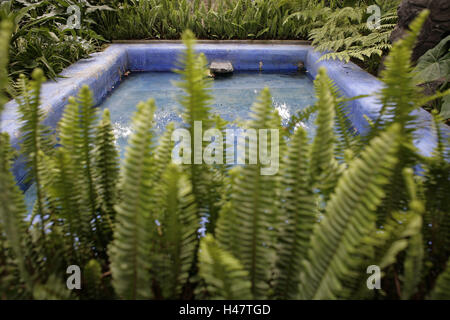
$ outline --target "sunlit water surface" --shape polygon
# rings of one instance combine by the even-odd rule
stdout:
[[[225,120],[232,122],[249,120],[251,107],[264,87],[269,87],[272,96],[273,108],[277,109],[283,121],[283,125],[287,125],[290,117],[299,111],[315,102],[313,83],[305,74],[295,73],[273,73],[245,72],[236,73],[231,76],[214,79],[211,93],[213,98],[211,108],[211,112],[215,115],[219,115]],[[121,158],[123,159],[128,137],[132,133],[131,124],[131,119],[139,102],[154,98],[157,108],[155,115],[155,130],[157,135],[161,135],[168,123],[173,122],[179,126],[182,120],[181,118],[182,110],[177,98],[183,95],[183,91],[175,86],[174,82],[179,81],[181,77],[177,74],[169,72],[140,72],[132,73],[113,90],[97,108],[102,109],[109,108],[115,135]],[[27,204],[30,212],[35,196],[35,190],[32,185],[26,193]],[[314,135],[313,117],[301,125],[306,128],[310,135]],[[230,126],[236,128],[236,122]]]

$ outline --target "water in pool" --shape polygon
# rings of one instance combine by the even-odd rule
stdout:
[[[213,80],[212,94],[213,98],[211,112],[219,115],[227,121],[242,120],[248,120],[251,106],[256,100],[261,90],[265,87],[269,87],[273,100],[273,107],[278,110],[285,126],[290,117],[300,110],[315,102],[313,83],[305,74],[295,72],[291,73],[269,73],[247,72],[245,73],[236,73],[231,76],[217,78]],[[136,109],[138,102],[154,98],[156,103],[157,109],[155,116],[156,132],[159,136],[169,122],[180,123],[182,110],[177,100],[178,96],[182,95],[183,91],[175,86],[173,82],[181,79],[178,74],[167,72],[138,72],[130,74],[98,107],[102,109],[109,108],[121,157],[123,159],[128,137],[131,133],[131,118]],[[26,193],[27,203],[31,209],[34,197],[33,186]],[[313,133],[313,117],[308,122],[303,124],[309,132]]]
[[[315,101],[313,83],[306,75],[297,73],[255,73],[236,73],[229,77],[216,78],[213,82],[212,93],[213,98],[211,112],[219,115],[227,121],[240,120],[248,120],[251,106],[256,100],[261,90],[265,87],[269,87],[273,98],[273,106],[279,110],[285,124],[292,115]],[[157,108],[155,116],[157,135],[161,134],[166,126],[170,122],[180,123],[182,110],[176,98],[184,93],[172,83],[180,79],[178,74],[166,72],[144,72],[140,73],[132,73],[100,104],[99,109],[109,108],[117,139],[122,157],[128,136],[131,132],[131,118],[136,109],[137,102],[154,98]],[[312,123],[304,123],[306,127],[311,127]]]

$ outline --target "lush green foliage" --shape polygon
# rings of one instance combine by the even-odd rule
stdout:
[[[96,50],[104,39],[92,30],[93,21],[88,18],[98,10],[105,10],[108,6],[94,6],[84,2],[68,0],[47,0],[38,2],[30,0],[10,0],[1,2],[0,9],[0,20],[9,20],[14,24],[10,48],[11,61],[9,65],[10,83],[6,88],[7,92],[12,96],[16,96],[16,89],[13,81],[17,79],[20,74],[30,75],[35,68],[41,68],[47,77],[54,79],[65,67],[82,58],[86,58],[88,54]],[[79,5],[81,12],[80,29],[72,29],[65,27],[71,13],[66,10],[72,5]]]
[[[116,6],[117,10],[113,12],[102,12],[97,15],[98,31],[108,39],[180,39],[182,32],[187,29],[191,29],[198,38],[204,39],[297,39],[297,29],[293,21],[286,21],[288,15],[296,10],[304,9],[308,5],[307,1],[279,0],[222,0],[218,1],[188,0],[147,0],[143,1],[131,0],[126,0]]]
[[[101,1],[80,2],[71,0],[48,0],[36,2],[29,0],[8,0],[1,3],[0,10],[0,20],[9,19],[14,23],[10,52],[12,60],[9,66],[9,85],[5,87],[9,95],[14,97],[17,93],[15,82],[20,74],[31,75],[32,70],[38,67],[42,69],[48,78],[55,79],[65,67],[99,49],[104,39],[112,40],[141,39],[180,39],[184,30],[191,29],[199,39],[311,39],[317,50],[327,52],[321,59],[338,59],[346,61],[352,60],[361,64],[372,73],[376,73],[382,56],[390,49],[389,37],[396,21],[396,1],[388,0],[333,1],[319,0],[178,0],[116,0],[107,2]],[[380,5],[382,16],[380,29],[370,30],[365,23],[370,16],[365,9],[372,4]],[[76,5],[81,9],[80,29],[72,29],[66,26],[73,11],[67,11],[71,5]]]
[[[98,13],[96,30],[107,39],[179,39],[184,30],[191,29],[199,39],[311,39],[317,50],[327,52],[322,59],[357,60],[372,72],[376,72],[382,56],[390,49],[389,36],[396,23],[396,8],[399,1],[385,0],[346,1],[302,0],[230,0],[206,1],[196,0],[192,1],[184,0],[173,1],[165,0],[147,0],[143,1],[129,0],[116,3],[116,11],[103,11]],[[373,30],[369,29],[366,22],[370,15],[366,9],[374,3],[381,8],[380,28]]]
[[[313,40],[312,44],[318,52],[326,52],[320,59],[337,59],[347,62],[351,59],[356,60],[363,64],[371,72],[376,73],[382,56],[391,48],[389,37],[396,24],[397,16],[396,9],[399,1],[386,1],[381,0],[372,2],[380,6],[381,14],[380,26],[375,29],[370,29],[367,23],[370,15],[367,11],[368,6],[352,7],[345,7],[341,9],[332,10],[329,8],[323,8],[328,14],[322,14],[322,24],[310,31],[309,38]],[[307,16],[301,12],[296,15],[302,19],[302,21],[307,21]]]
[[[418,83],[425,87],[429,86],[433,89],[439,88],[440,90],[449,89],[450,87],[450,35],[449,35],[433,48],[426,52],[418,61],[414,71],[416,72],[415,78]],[[447,96],[442,99],[441,103],[436,106],[436,109],[440,112],[440,116],[444,119],[450,119],[450,98]]]
[[[0,294],[4,298],[64,299],[120,298],[131,299],[165,298],[256,299],[370,299],[448,298],[450,241],[450,216],[448,200],[450,164],[450,146],[441,133],[438,115],[435,122],[437,147],[431,158],[419,155],[412,142],[415,131],[410,113],[423,100],[415,84],[410,59],[415,40],[426,17],[425,12],[412,24],[409,36],[393,46],[382,77],[385,87],[379,94],[384,107],[379,121],[375,122],[369,135],[360,139],[353,137],[345,117],[343,102],[325,70],[321,69],[315,83],[317,103],[304,114],[317,113],[317,137],[311,142],[301,127],[280,137],[278,143],[269,144],[270,151],[280,147],[281,170],[273,175],[260,175],[264,165],[259,161],[230,169],[225,165],[170,164],[172,124],[156,146],[152,127],[155,105],[153,100],[140,103],[133,118],[133,130],[120,172],[108,110],[98,122],[89,88],[82,88],[77,98],[71,98],[66,108],[57,133],[61,147],[47,148],[48,140],[41,122],[44,115],[38,107],[42,72],[36,71],[31,82],[24,81],[20,102],[24,132],[23,156],[27,157],[30,171],[41,192],[37,199],[34,211],[38,216],[27,222],[23,196],[15,184],[9,165],[13,158],[7,135],[0,135]],[[212,118],[209,111],[210,97],[204,57],[193,52],[194,41],[189,31],[183,37],[187,48],[180,65],[184,128],[190,131],[195,120],[203,120],[206,129],[218,124],[222,130],[225,122]],[[251,120],[245,127],[256,129],[281,129],[280,117],[273,109],[269,89],[264,89],[251,111]],[[82,289],[71,292],[65,288],[66,268],[75,263],[83,270]],[[369,265],[378,265],[383,272],[382,290],[369,290],[366,285]],[[206,236],[199,236],[200,222],[206,218],[216,222],[206,224]],[[6,35],[11,24],[3,23],[1,32]],[[412,171],[418,164],[423,168],[421,175]],[[1,84],[5,85],[6,74],[3,69]]]

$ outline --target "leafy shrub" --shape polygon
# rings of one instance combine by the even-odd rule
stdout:
[[[326,1],[322,0],[304,1],[247,0],[213,1],[208,4],[199,0],[192,1],[182,0],[173,1],[165,0],[148,0],[142,1],[131,0],[117,3],[115,11],[100,11],[94,19],[99,23],[94,28],[109,40],[126,39],[179,39],[184,30],[191,29],[198,38],[203,39],[311,39],[317,51],[326,52],[322,59],[339,59],[347,62],[351,59],[357,61],[372,73],[376,72],[382,56],[391,48],[389,38],[397,19],[396,8],[399,1],[385,0],[351,1]],[[380,29],[370,30],[366,23],[369,16],[366,11],[367,7],[373,4],[380,5],[382,12]]]
[[[399,1],[374,1],[381,7],[382,13],[379,28],[374,30],[369,29],[367,25],[367,20],[369,16],[366,11],[367,6],[355,7],[346,7],[332,11],[328,10],[329,14],[323,17],[325,21],[318,27],[310,31],[309,38],[314,41],[312,43],[316,50],[325,53],[320,60],[331,59],[337,59],[347,62],[351,59],[358,61],[363,64],[370,72],[375,73],[381,60],[381,58],[391,47],[389,39],[391,33],[395,26],[397,18],[396,9],[396,5]]]
[[[179,39],[184,30],[191,29],[199,39],[311,39],[317,50],[326,52],[323,59],[353,60],[361,64],[370,72],[375,73],[383,55],[391,48],[388,39],[396,20],[396,1],[386,0],[327,1],[323,0],[216,0],[212,1],[194,0],[116,0],[107,2],[101,1],[48,0],[36,2],[29,0],[3,1],[0,8],[0,19],[11,19],[14,23],[10,54],[12,60],[9,66],[10,84],[5,88],[10,97],[16,96],[15,82],[20,74],[30,75],[35,68],[41,68],[48,78],[55,79],[65,67],[99,49],[105,38],[109,40],[136,39]],[[367,6],[375,3],[381,6],[383,14],[380,30],[369,30],[365,23]],[[81,29],[71,30],[64,27],[69,15],[66,11],[71,4],[81,7]]]
[[[96,51],[104,39],[93,31],[91,27],[93,23],[87,16],[98,10],[106,10],[107,6],[93,6],[88,3],[68,0],[60,1],[48,0],[39,2],[24,0],[20,1],[3,1],[0,6],[0,20],[8,19],[14,23],[10,49],[11,60],[9,66],[10,84],[6,89],[10,96],[16,96],[16,89],[14,83],[21,73],[29,77],[35,68],[41,68],[46,76],[53,79],[66,67],[79,59],[88,57],[89,53]],[[69,15],[66,11],[70,5],[77,5],[82,9],[81,29],[69,29],[65,26]]]
[[[117,5],[117,10],[113,12],[100,12],[97,17],[98,25],[96,30],[108,39],[180,39],[182,32],[187,29],[191,29],[198,38],[203,39],[297,39],[299,34],[294,21],[285,21],[289,14],[297,10],[301,10],[314,4],[306,1],[250,0],[228,0],[210,1],[209,5],[202,0],[179,0],[175,1],[165,0],[129,0]]]
[[[414,70],[416,72],[415,79],[419,84],[426,87],[429,86],[434,91],[436,87],[442,90],[450,88],[450,36],[447,36],[435,47],[426,52],[422,57],[420,57]],[[450,119],[450,97],[446,95],[436,109],[440,112],[440,116],[444,119]]]
[[[38,109],[39,89],[43,76],[41,71],[35,71],[31,82],[23,86],[21,108],[23,120],[24,146],[22,150],[41,192],[37,197],[31,222],[27,221],[23,196],[15,184],[10,168],[12,156],[7,134],[0,135],[0,290],[3,298],[61,299],[66,298],[117,298],[132,299],[163,298],[292,299],[449,298],[449,172],[449,145],[440,132],[439,121],[435,121],[438,144],[432,157],[420,157],[413,145],[414,126],[410,111],[420,106],[420,93],[414,83],[410,60],[415,40],[426,16],[424,12],[412,25],[410,35],[394,45],[387,60],[383,80],[385,87],[380,93],[383,106],[382,115],[368,136],[358,139],[348,134],[341,99],[324,69],[320,70],[315,83],[317,102],[311,112],[317,111],[317,136],[311,143],[301,125],[280,145],[282,168],[278,174],[271,176],[260,175],[261,164],[250,164],[230,169],[225,166],[195,165],[177,165],[169,163],[172,147],[171,124],[156,146],[152,126],[155,105],[153,100],[140,103],[133,118],[133,132],[120,173],[108,111],[97,124],[90,90],[85,86],[65,109],[58,132],[61,146],[57,148],[43,148],[44,130],[40,123],[43,115]],[[183,37],[186,49],[182,64],[182,81],[178,85],[185,91],[180,101],[184,109],[184,127],[191,131],[193,121],[202,120],[207,128],[214,125],[210,114],[208,81],[205,77],[205,57],[195,54],[192,33],[186,32]],[[272,106],[270,91],[266,87],[252,108],[248,128],[281,128],[280,119]],[[64,288],[65,269],[74,263],[84,269],[83,289],[72,293]],[[368,265],[378,265],[383,272],[382,291],[375,292],[366,288],[367,269]],[[197,235],[201,217],[213,217],[217,210],[218,217],[208,225],[205,238]],[[423,175],[414,174],[412,167],[422,165]],[[3,72],[0,77],[5,85],[5,60],[0,60]],[[1,32],[6,35],[11,25],[3,22]],[[5,40],[1,57],[6,55]],[[343,126],[340,130],[333,130],[336,124]],[[34,115],[24,115],[31,109]]]

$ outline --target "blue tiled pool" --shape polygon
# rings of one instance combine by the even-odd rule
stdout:
[[[285,125],[291,116],[303,108],[314,103],[314,90],[312,81],[304,74],[295,72],[275,73],[240,72],[227,77],[221,77],[213,80],[211,113],[219,115],[225,120],[231,122],[237,120],[248,120],[251,106],[257,98],[261,90],[265,87],[269,87],[273,98],[273,107],[279,111]],[[174,81],[180,80],[180,75],[169,72],[137,72],[131,74],[100,104],[99,108],[109,108],[111,117],[121,154],[123,156],[127,138],[131,131],[131,118],[136,108],[137,103],[154,97],[157,107],[155,118],[156,133],[161,134],[166,126],[170,122],[180,123],[182,111],[177,99],[184,92],[174,85]],[[304,126],[311,131],[313,119],[310,119]]]
[[[248,120],[251,106],[256,100],[261,90],[265,87],[269,87],[272,95],[273,107],[277,109],[285,126],[293,114],[315,102],[313,82],[305,74],[296,72],[238,72],[230,76],[213,79],[211,112],[220,116],[225,120],[230,122],[244,120]],[[131,132],[131,118],[139,102],[154,98],[157,106],[155,117],[155,127],[157,135],[161,135],[168,122],[182,123],[181,115],[182,110],[176,98],[183,94],[182,90],[175,86],[173,82],[180,80],[180,75],[170,72],[133,72],[99,104],[98,109],[109,108],[117,142],[121,157],[123,158],[128,137]],[[30,213],[35,197],[35,189],[32,185],[26,192],[27,205]],[[307,122],[302,124],[312,136],[314,132],[313,122],[314,117]]]
[[[219,107],[215,112],[223,113],[223,118],[232,117],[239,118],[252,103],[252,92],[260,90],[266,83],[271,88],[274,96],[274,105],[283,110],[282,115],[292,114],[292,110],[300,105],[300,101],[313,97],[301,90],[310,88],[312,93],[312,84],[304,75],[302,84],[302,76],[285,73],[296,71],[301,61],[305,66],[309,77],[315,78],[320,67],[325,67],[329,76],[336,84],[340,91],[345,97],[366,96],[365,98],[349,101],[346,107],[349,119],[356,132],[363,135],[368,131],[368,119],[374,121],[378,117],[381,106],[376,95],[383,87],[382,82],[352,63],[329,60],[320,60],[322,53],[314,51],[311,46],[294,42],[274,44],[268,43],[231,42],[219,43],[205,41],[196,45],[196,50],[205,54],[208,61],[230,61],[237,72],[231,79],[216,80],[214,84],[214,93],[217,97],[215,104]],[[43,123],[54,130],[61,117],[69,96],[75,96],[83,85],[88,85],[93,91],[95,104],[107,104],[110,109],[114,108],[114,102],[128,86],[132,87],[139,77],[148,78],[134,88],[135,92],[116,108],[123,108],[127,117],[133,113],[137,101],[144,100],[151,94],[156,98],[159,109],[157,117],[163,120],[159,122],[160,130],[170,119],[175,120],[180,115],[176,111],[175,104],[176,88],[172,87],[164,92],[160,92],[157,87],[170,82],[176,75],[169,73],[176,67],[179,56],[185,48],[181,42],[165,43],[161,42],[149,43],[114,43],[103,51],[93,54],[87,59],[83,59],[65,69],[57,81],[48,81],[42,86],[41,102],[43,110],[48,114]],[[430,114],[424,110],[418,109],[413,112],[417,117],[419,125],[413,142],[422,155],[429,156],[437,143]],[[1,121],[1,131],[9,133],[13,148],[19,149],[20,136],[19,132],[20,122],[17,112],[17,102],[11,101],[5,105]],[[26,169],[24,159],[17,159],[13,165],[13,172],[20,187],[26,189]],[[220,110],[222,101],[220,92],[241,90],[235,99],[241,103],[236,109],[232,98],[227,101],[229,105],[228,114]],[[129,134],[127,118],[115,118],[116,131],[119,138],[118,144],[122,147],[125,140],[123,136]],[[253,73],[256,82],[249,87],[246,72],[255,72],[259,70],[266,72],[276,72],[279,74]],[[290,85],[300,89],[294,93],[299,95],[293,97],[284,95],[283,90],[291,91]],[[283,84],[283,77],[290,77],[294,79]],[[134,72],[128,79],[123,76],[129,71]],[[444,127],[445,136],[450,132]],[[143,74],[139,72],[161,72]],[[117,116],[111,109],[113,117]],[[144,92],[137,88],[145,88]],[[158,81],[152,81],[156,76]],[[145,85],[152,82],[152,86]]]

